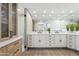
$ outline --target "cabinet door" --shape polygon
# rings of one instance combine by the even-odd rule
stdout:
[[[59,35],[61,34],[55,34],[55,47],[66,47],[66,35],[61,35],[63,34]]]
[[[39,47],[40,45],[39,35],[37,34],[33,34],[32,37],[32,46],[35,47]]]
[[[55,35],[55,47],[60,47],[60,35],[56,34]]]
[[[8,10],[8,6],[9,7],[7,3],[2,3],[1,6],[1,38],[4,38],[9,36],[9,17],[7,16],[9,16],[8,12],[9,14]]]
[[[0,56],[7,56],[8,55],[7,51],[7,47],[5,46],[6,47],[1,47],[0,50]]]
[[[76,36],[76,50],[79,51],[79,36]]]
[[[40,34],[40,39],[39,37],[40,42],[39,40],[40,47],[46,47],[47,46],[46,41],[47,41],[46,34]]]
[[[62,47],[66,47],[66,35],[61,35],[60,38],[60,46]]]

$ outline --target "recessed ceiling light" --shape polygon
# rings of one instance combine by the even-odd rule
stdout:
[[[46,15],[41,15],[44,16]]]
[[[36,13],[36,11],[33,11],[33,13]]]
[[[49,14],[49,16],[53,16],[51,15]]]
[[[70,10],[70,13],[74,12],[72,11],[74,10]]]
[[[63,13],[65,13],[64,9],[62,12]]]
[[[54,13],[53,9],[51,12],[52,13]]]
[[[20,11],[20,9],[17,9],[17,11]]]
[[[43,13],[46,13],[46,11],[43,11]]]

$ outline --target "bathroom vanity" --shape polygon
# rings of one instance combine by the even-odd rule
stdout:
[[[46,33],[42,34],[36,34],[32,33],[34,34],[28,34],[28,48],[68,48],[79,51],[79,34],[71,33],[58,33],[44,34]]]

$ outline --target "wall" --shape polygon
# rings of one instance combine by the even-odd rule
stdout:
[[[19,15],[18,18],[18,35],[23,37],[22,42],[22,51],[24,51],[24,15]]]
[[[27,26],[26,31],[27,29],[27,34],[31,33],[32,31],[32,18],[28,11],[27,12],[27,19],[26,23],[27,21]]]
[[[28,11],[27,10],[27,14],[25,15],[27,15],[26,20],[26,25],[25,24],[25,21],[23,13],[22,15],[21,13],[18,17],[18,35],[23,37],[22,42],[22,51],[24,51],[24,45],[27,45],[27,38],[26,40],[27,36],[24,35],[27,34],[28,34],[32,32],[32,19]],[[25,28],[26,28],[26,33],[25,33],[24,29],[25,31]],[[26,27],[25,27],[23,26],[26,26]]]
[[[46,29],[46,24],[50,24],[50,27],[52,31],[53,32],[57,30],[59,30],[63,32],[64,32],[68,31],[66,29],[66,24],[71,22],[63,20],[47,20],[49,21],[45,20],[47,21],[41,21],[43,24],[44,22],[45,31]],[[39,22],[37,22],[36,21],[35,26],[36,31],[38,28],[38,24]]]

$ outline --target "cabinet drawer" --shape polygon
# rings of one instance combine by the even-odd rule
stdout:
[[[21,52],[19,48],[14,54],[14,56],[18,56],[21,55]]]
[[[8,51],[13,50],[14,50],[14,45],[10,44],[8,46],[7,44],[7,49]]]
[[[28,47],[33,45],[32,44],[32,43],[28,43]]]
[[[68,47],[72,48],[72,45],[68,45]]]
[[[28,35],[28,40],[32,40],[32,35]]]
[[[50,41],[47,43],[49,43],[53,44],[54,42],[55,41]]]
[[[69,40],[75,39],[75,36],[71,35],[69,36]]]
[[[21,49],[21,46],[20,41],[17,41],[13,42],[13,43],[8,45],[7,48],[7,52],[8,50],[9,55],[14,55],[15,52],[19,49]]]
[[[8,55],[6,46],[1,48],[0,49],[0,56],[7,55]]]
[[[32,46],[32,41],[28,41],[28,47]]]
[[[7,48],[6,50],[6,47],[2,47],[1,49],[0,47],[0,53],[5,52],[6,52]]]
[[[21,55],[18,53],[17,53],[19,49],[21,54],[22,51],[21,48],[21,41],[19,40],[16,41],[11,43],[1,48],[0,49],[0,55],[11,56],[18,55],[16,54]]]
[[[8,51],[12,49],[13,50],[16,46],[18,48],[20,44],[20,41],[16,41],[8,45],[7,46]]]
[[[54,44],[48,44],[47,47],[54,47]]]
[[[70,41],[69,40],[69,44],[74,42]]]

